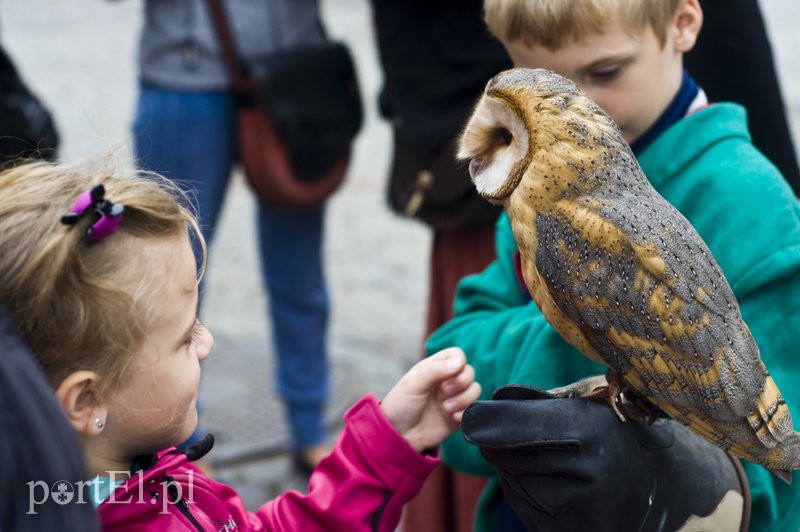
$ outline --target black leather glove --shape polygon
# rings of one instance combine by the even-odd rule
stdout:
[[[677,422],[661,418],[650,426],[635,420],[621,421],[609,406],[583,398],[558,398],[536,388],[512,384],[495,390],[491,400],[473,403],[464,413],[461,428],[467,441],[478,446],[486,459],[496,467],[504,494],[512,508],[529,531],[577,531],[745,531],[748,525],[750,500],[747,480],[737,459],[699,437]]]

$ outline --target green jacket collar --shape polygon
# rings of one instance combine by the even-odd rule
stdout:
[[[717,103],[700,110],[678,121],[639,155],[638,161],[654,187],[658,189],[682,171],[684,167],[702,153],[708,150],[713,145],[734,138],[744,139],[750,141],[750,136],[747,125],[746,111],[742,106],[732,103]]]

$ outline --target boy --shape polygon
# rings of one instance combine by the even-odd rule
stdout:
[[[800,409],[800,389],[792,382],[800,373],[800,361],[796,357],[796,334],[800,329],[800,206],[780,174],[751,144],[743,108],[732,104],[707,105],[704,93],[683,70],[682,58],[693,46],[702,25],[702,12],[697,0],[485,0],[485,17],[490,29],[506,47],[516,66],[548,68],[573,80],[617,122],[653,186],[692,223],[709,246],[738,298],[743,316],[761,350],[761,355],[796,416]],[[481,274],[464,279],[455,299],[455,318],[431,336],[427,348],[430,353],[453,344],[465,349],[487,397],[498,385],[521,383],[549,389],[606,371],[565,343],[539,312],[515,274],[516,245],[506,216],[497,224],[497,260]],[[752,530],[797,530],[800,526],[800,491],[785,484],[759,466],[744,463],[752,494]],[[465,472],[494,476],[495,470],[458,434],[443,444],[444,461]],[[478,513],[478,529],[497,529],[498,489],[494,479],[485,492]]]

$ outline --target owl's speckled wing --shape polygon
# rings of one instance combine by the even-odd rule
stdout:
[[[757,347],[741,319],[738,305],[716,262],[690,223],[657,193],[646,190],[633,195],[625,191],[586,199],[583,210],[557,204],[548,212],[536,214],[536,267],[557,307],[574,323],[605,361],[641,393],[673,415],[689,422],[712,421],[715,427],[747,418],[761,393],[767,373],[759,360]],[[699,427],[715,440],[721,441],[729,436]]]

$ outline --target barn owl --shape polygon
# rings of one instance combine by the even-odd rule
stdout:
[[[524,280],[536,304],[558,333],[592,360],[605,364],[624,384],[711,442],[743,458],[760,464],[788,482],[791,470],[800,468],[800,433],[794,432],[791,415],[781,394],[761,360],[757,346],[740,313],[738,302],[710,251],[690,223],[652,188],[614,122],[571,81],[543,69],[512,69],[490,79],[460,140],[459,157],[467,160],[475,185],[482,197],[505,206],[520,253]]]

